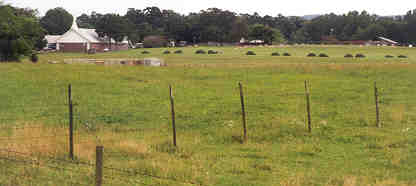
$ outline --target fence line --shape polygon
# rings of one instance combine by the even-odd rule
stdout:
[[[75,108],[75,113],[71,92],[71,86],[68,87],[68,104],[61,107],[68,106],[68,111],[69,115],[68,119],[63,119],[68,125],[58,129],[65,129],[66,133],[62,134],[55,131],[54,137],[49,135],[34,137],[0,137],[0,141],[21,141],[26,140],[30,141],[40,139],[67,138],[69,143],[69,157],[73,160],[57,159],[54,157],[42,156],[49,165],[44,165],[44,167],[62,171],[74,172],[74,169],[65,168],[52,165],[54,163],[63,163],[87,167],[92,167],[97,166],[97,164],[76,160],[76,153],[73,144],[85,144],[91,142],[90,137],[99,138],[92,133],[99,129],[90,129],[85,126],[75,122],[83,117]],[[305,123],[307,123],[307,131],[312,133],[312,125],[311,112],[315,111],[311,107],[312,103],[314,108],[319,108],[320,113],[331,112],[330,105],[321,105],[315,106],[314,99],[311,99],[311,95],[321,95],[313,91],[310,86],[309,81],[305,81],[305,92],[301,93],[296,91],[283,93],[273,94],[278,97],[299,97],[296,101],[296,114],[306,112]],[[387,96],[395,96],[396,94],[391,90],[385,91],[374,83],[375,115],[366,116],[370,118],[375,117],[377,127],[383,127],[381,124],[384,118],[384,104],[402,103],[403,102],[408,103],[410,98],[406,97],[406,99],[401,98],[400,101],[387,99]],[[106,183],[104,178],[115,178],[112,176],[106,175],[105,171],[108,170],[129,176],[142,176],[157,179],[177,182],[195,185],[200,185],[200,183],[189,181],[184,181],[169,177],[164,177],[145,173],[138,170],[131,170],[108,166],[104,164],[102,167],[104,181],[96,179],[97,183]],[[243,88],[241,83],[239,83],[240,98],[242,110],[243,131],[244,131],[243,141],[247,142],[247,126],[251,121],[247,119],[246,114],[254,112],[255,108],[266,105],[251,105],[244,96],[250,97],[252,94],[247,91],[243,92]],[[30,159],[34,155],[8,150],[10,149],[0,149],[0,159],[15,162],[19,162],[25,164],[31,164],[39,166],[39,160]],[[176,128],[172,86],[170,86],[169,90],[171,104],[173,136],[173,145],[176,146]],[[117,133],[134,133],[145,132],[153,128],[134,128],[130,129],[120,128],[112,128],[110,132]],[[0,131],[14,130],[16,131],[20,130],[47,129],[46,127],[36,127],[30,126],[24,127],[17,126],[15,127],[0,127]],[[56,117],[63,117],[67,118],[67,113],[56,115],[51,114],[43,115],[38,118],[44,118],[49,116]],[[36,147],[50,146],[55,144],[40,144],[32,146]],[[109,115],[108,112],[99,113],[96,110],[95,115]],[[111,114],[118,114],[125,113],[121,111],[115,112],[111,109]],[[117,153],[109,151],[104,154],[115,154]],[[0,121],[5,121],[9,119],[1,117]],[[7,157],[3,157],[1,152],[7,153]],[[321,117],[317,115],[313,115],[314,119]],[[351,93],[355,93],[352,89],[348,89]],[[300,98],[306,95],[306,100]],[[235,99],[238,100],[238,95],[235,95]],[[302,112],[297,110],[302,107]],[[245,107],[245,104],[250,105],[249,107]],[[20,156],[22,160],[16,159]],[[390,103],[383,103],[387,100]],[[65,112],[66,108],[61,111]],[[374,109],[371,105],[370,109]],[[273,110],[266,112],[274,112]],[[255,100],[260,99],[256,97]]]

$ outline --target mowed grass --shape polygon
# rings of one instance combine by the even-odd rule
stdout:
[[[122,58],[126,59],[131,58],[137,58],[156,57],[164,59],[169,65],[196,64],[202,64],[206,65],[213,64],[258,64],[295,63],[364,63],[415,63],[416,57],[415,48],[395,47],[381,47],[337,46],[315,45],[300,45],[296,46],[251,47],[197,47],[175,48],[134,49],[134,50],[89,55],[70,53],[65,54],[59,53],[53,53],[45,55],[41,55],[40,59],[44,61],[51,61],[62,62],[66,59],[79,58]],[[200,54],[196,55],[195,52],[200,49],[206,51],[211,50],[218,51],[220,54]],[[318,56],[321,53],[327,54],[330,58],[314,57],[305,57],[310,53],[314,53]],[[343,58],[347,54],[351,54],[354,56],[357,54],[364,54],[366,58]],[[271,57],[273,52],[277,52],[281,55],[286,52],[292,55],[290,57],[278,56]],[[249,56],[245,55],[247,51],[253,51],[257,54],[254,56]],[[178,50],[182,50],[183,54],[173,54]],[[400,55],[408,56],[408,58],[396,58]],[[170,54],[163,54],[166,50],[170,51]],[[150,54],[142,54],[143,51],[148,51]],[[385,55],[390,55],[394,58],[386,58]]]
[[[325,185],[415,185],[416,123],[415,75],[416,71],[414,49],[405,48],[367,47],[308,46],[303,47],[255,48],[248,49],[212,48],[224,53],[217,55],[194,55],[195,48],[181,48],[185,54],[162,54],[165,49],[142,49],[92,55],[70,54],[42,54],[40,64],[0,64],[0,98],[1,148],[32,155],[21,159],[34,159],[40,162],[34,166],[8,160],[0,160],[1,167],[0,182],[4,185],[72,185],[77,183],[91,186],[94,182],[94,167],[49,161],[47,157],[68,159],[67,129],[68,125],[67,86],[72,83],[73,97],[75,104],[75,153],[78,161],[95,163],[95,145],[104,145],[104,166],[130,170],[139,174],[127,174],[109,169],[104,170],[104,183],[108,185]],[[115,66],[47,64],[49,60],[62,61],[67,58],[138,58],[161,57],[168,63],[168,67]],[[238,82],[243,83],[247,114],[248,142],[241,145],[242,133],[241,111]],[[173,149],[170,116],[169,85],[173,86],[177,125],[178,147]],[[307,133],[306,120],[306,102],[304,91],[304,80],[309,80],[311,88],[312,133]],[[382,128],[376,128],[374,89],[375,80],[380,92],[380,110]],[[368,57],[364,59],[346,59],[342,57],[347,53],[363,53]],[[326,53],[330,58],[305,58],[309,52]],[[271,57],[271,51],[280,53],[289,52],[293,57]],[[387,55],[408,55],[407,59],[383,59]],[[257,56],[244,56],[247,50],[255,51]],[[14,157],[13,153],[2,152],[0,157]],[[144,50],[149,50],[151,54],[140,54]],[[50,166],[62,167],[68,170],[55,169]]]

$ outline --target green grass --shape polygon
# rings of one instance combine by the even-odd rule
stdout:
[[[211,55],[195,55],[196,48],[183,48],[183,54],[163,54],[166,49],[147,49],[151,54],[141,54],[142,49],[93,55],[75,54],[50,54],[40,55],[40,64],[22,63],[0,64],[0,123],[2,127],[19,127],[24,126],[36,128],[2,130],[0,143],[4,148],[29,154],[41,163],[35,167],[12,161],[0,160],[1,169],[0,182],[4,185],[71,185],[70,181],[90,185],[94,183],[94,167],[82,166],[47,161],[46,156],[65,159],[67,155],[67,104],[66,91],[68,84],[72,84],[76,123],[75,154],[79,161],[95,162],[95,145],[104,145],[104,162],[106,166],[139,171],[140,175],[132,175],[105,169],[105,184],[110,185],[186,185],[192,183],[203,185],[414,185],[416,145],[416,103],[415,54],[414,49],[379,47],[300,46],[295,47],[235,49],[231,48],[213,48],[223,54]],[[49,60],[62,61],[66,58],[138,58],[161,57],[168,63],[168,67],[115,66],[47,64]],[[178,148],[172,148],[169,97],[169,85],[173,85],[177,125]],[[247,113],[248,142],[241,145],[242,127],[238,81],[243,83]],[[311,85],[312,133],[307,132],[304,80],[309,80]],[[374,81],[379,86],[382,128],[375,128]],[[329,54],[329,58],[306,58],[309,52]],[[367,57],[363,59],[345,59],[343,55],[361,53]],[[272,57],[271,52],[290,53],[292,57]],[[407,59],[383,58],[388,54],[395,56],[400,54],[407,55]],[[254,50],[257,56],[245,56],[247,50]],[[61,166],[71,170],[57,170],[50,166]],[[40,136],[57,136],[52,138],[33,139]],[[169,179],[151,178],[145,174]]]
[[[252,48],[232,47],[223,47],[219,48],[215,47],[210,48],[206,47],[193,48],[193,47],[180,48],[184,54],[173,54],[177,49],[162,48],[148,49],[139,49],[108,53],[102,53],[91,55],[77,54],[71,53],[67,54],[57,53],[53,54],[41,55],[40,59],[44,61],[56,61],[61,62],[65,59],[78,58],[133,58],[156,57],[164,59],[171,65],[181,64],[240,64],[253,63],[257,64],[296,63],[384,63],[415,63],[416,57],[415,48],[383,47],[368,47],[346,46],[319,46],[321,45],[303,46],[292,46]],[[215,50],[221,53],[216,55],[195,55],[195,52],[200,49],[207,50]],[[328,54],[330,58],[304,58],[311,52],[318,54],[323,53]],[[358,54],[364,54],[367,58],[359,59],[343,58],[348,53],[355,55]],[[284,57],[284,56],[272,58],[270,56],[273,52],[284,53],[290,53],[291,57]],[[246,56],[246,51],[255,51],[256,56]],[[173,52],[168,55],[162,53],[167,50]],[[400,55],[404,55],[409,58],[396,58]],[[143,51],[149,51],[151,54],[142,54]],[[391,55],[395,58],[385,58],[386,55]]]

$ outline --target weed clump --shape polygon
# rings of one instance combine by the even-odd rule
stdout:
[[[275,52],[270,55],[272,56],[279,56],[281,55],[277,52]]]
[[[245,54],[248,55],[255,55],[257,54],[252,51],[249,51]]]
[[[309,57],[316,57],[316,54],[314,53],[310,53],[306,56]]]
[[[403,55],[399,55],[398,58],[407,58],[407,56]]]
[[[170,54],[171,52],[167,50],[162,53],[164,54]]]
[[[282,54],[284,55],[282,56],[291,56],[291,54],[286,52]]]
[[[173,53],[178,54],[182,54],[184,52],[181,50],[177,50]]]
[[[347,54],[343,57],[348,58],[352,58],[355,57],[351,54]]]
[[[386,55],[385,58],[394,58],[394,56],[390,55]]]
[[[148,51],[142,51],[141,54],[150,54],[150,52]]]

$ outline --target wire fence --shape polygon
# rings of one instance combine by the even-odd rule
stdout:
[[[408,91],[405,87],[398,87],[390,81],[379,82],[376,86],[371,82],[363,82],[357,87],[344,87],[341,81],[302,83],[295,85],[289,82],[281,82],[279,88],[262,81],[253,88],[242,85],[240,94],[237,86],[210,90],[203,84],[193,87],[179,84],[173,88],[170,103],[167,87],[147,87],[155,96],[141,95],[132,87],[126,91],[131,91],[127,98],[117,100],[110,88],[103,90],[101,96],[91,99],[82,96],[75,91],[66,93],[61,98],[68,101],[60,101],[53,105],[41,104],[14,105],[12,109],[22,111],[24,118],[17,118],[11,114],[0,114],[0,163],[2,175],[10,177],[4,185],[18,185],[22,183],[59,182],[68,185],[96,185],[96,146],[104,146],[103,185],[124,185],[129,184],[146,185],[155,180],[165,183],[189,185],[204,185],[202,181],[185,172],[180,176],[161,171],[159,166],[146,162],[146,151],[151,148],[156,151],[169,153],[179,151],[169,142],[171,137],[184,131],[201,136],[207,133],[214,137],[207,139],[209,144],[223,143],[230,139],[243,143],[247,141],[271,141],[266,134],[283,122],[296,129],[312,132],[337,125],[344,127],[374,127],[395,126],[403,130],[416,121],[416,101],[411,98],[412,91]],[[153,140],[163,138],[160,142],[151,147],[141,144],[146,140]],[[204,95],[197,95],[187,89],[207,89],[200,92]],[[171,126],[172,113],[176,118],[179,125]],[[189,139],[177,139],[180,147],[183,140]],[[248,126],[240,124],[243,119]],[[242,135],[243,128],[248,137]],[[147,123],[155,123],[153,127]],[[179,128],[172,133],[173,128]],[[74,126],[69,126],[72,121]],[[68,151],[73,151],[72,156]]]

